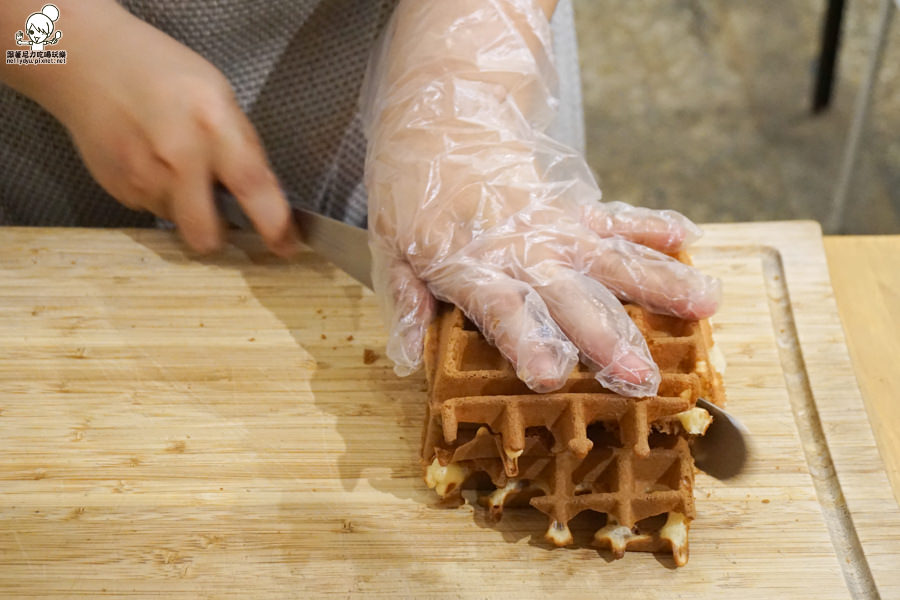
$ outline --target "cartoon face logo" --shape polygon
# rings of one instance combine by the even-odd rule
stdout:
[[[58,43],[62,35],[61,31],[54,32],[54,23],[59,17],[59,10],[54,4],[48,4],[43,7],[41,12],[30,15],[26,22],[26,29],[28,40],[25,40],[25,34],[21,30],[16,33],[16,37],[17,45],[30,45],[33,51],[42,51],[45,45],[52,45]]]

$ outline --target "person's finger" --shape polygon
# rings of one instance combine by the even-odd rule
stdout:
[[[621,298],[641,305],[654,312],[669,314],[688,319],[700,319],[712,316],[718,308],[721,294],[720,281],[657,251],[625,240],[613,238],[599,239],[585,246],[586,250],[580,260],[586,273],[603,284]]]
[[[109,147],[79,149],[86,165],[95,179],[110,195],[127,208],[138,211],[148,211],[164,219],[170,219],[168,204],[170,194],[168,187],[172,179],[172,168],[156,154],[146,138],[137,132],[125,132],[121,137],[110,142]],[[106,160],[106,154],[111,148],[115,155],[115,160]]]
[[[553,318],[586,358],[585,362],[595,370],[595,378],[605,387],[619,394],[632,397],[654,396],[657,392],[660,381],[660,373],[652,358],[645,340],[616,297],[600,283],[580,273],[561,267],[548,276],[535,281],[535,288],[547,305]]]
[[[225,115],[208,117],[212,123],[209,127],[215,131],[215,146],[213,150],[215,176],[234,196],[268,247],[276,254],[289,257],[299,249],[299,236],[291,218],[290,207],[279,186],[276,177],[270,168],[261,144],[253,127],[236,106]]]
[[[373,283],[385,310],[385,320],[389,325],[389,337],[386,351],[388,356],[394,363],[394,370],[398,376],[407,376],[418,370],[422,364],[425,338],[428,327],[435,315],[436,302],[424,282],[417,277],[407,262],[374,249],[373,254]]]
[[[221,245],[223,236],[221,219],[215,207],[209,170],[200,161],[186,165],[182,165],[173,172],[169,198],[165,209],[161,209],[160,213],[169,215],[176,225],[181,235],[190,247],[201,253],[208,253],[218,249]]]
[[[652,248],[662,252],[671,253],[682,249],[701,237],[702,231],[691,221],[676,211],[668,210],[655,210],[639,207],[634,207],[621,202],[584,204],[582,211],[582,223],[602,237],[620,237]]]
[[[485,265],[472,263],[444,267],[430,279],[430,287],[438,297],[455,303],[481,330],[488,341],[495,345],[514,366],[517,376],[531,389],[542,394],[560,388],[578,361],[577,350],[553,320],[543,300],[529,285]]]

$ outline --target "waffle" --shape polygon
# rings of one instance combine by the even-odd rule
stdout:
[[[425,363],[430,393],[421,453],[427,484],[449,503],[460,498],[462,489],[473,487],[482,492],[480,500],[494,520],[501,518],[504,506],[529,505],[546,514],[550,522],[545,538],[557,547],[573,544],[569,521],[586,510],[605,515],[606,521],[594,535],[594,543],[620,557],[627,551],[671,552],[677,565],[685,564],[688,557],[688,530],[694,515],[693,483],[694,469],[689,446],[689,436],[703,434],[712,418],[694,403],[699,396],[724,406],[723,381],[711,362],[712,339],[709,323],[652,314],[633,304],[624,307],[645,337],[662,376],[658,396],[636,399],[616,395],[603,388],[581,364],[575,368],[560,391],[536,395],[521,382],[508,362],[455,307],[443,306],[427,337]]]

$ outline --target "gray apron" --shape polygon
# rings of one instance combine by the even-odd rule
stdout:
[[[358,96],[370,52],[398,0],[219,0],[215,2],[185,2],[181,0],[125,0],[121,2],[130,12],[200,53],[222,71],[231,82],[240,105],[256,127],[275,172],[291,203],[363,227],[366,221],[366,199],[362,181],[366,146],[357,109]],[[88,174],[63,126],[35,103],[0,84],[0,225],[153,226],[156,220],[149,214],[134,212],[118,204]],[[583,149],[580,85],[571,4],[562,1],[554,18],[555,46],[560,67],[561,113],[554,132],[557,138]],[[28,141],[41,140],[40,150],[28,151]],[[108,51],[98,40],[98,51]]]

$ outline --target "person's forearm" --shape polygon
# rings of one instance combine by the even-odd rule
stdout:
[[[377,69],[374,89],[370,95],[370,124],[382,125],[382,129],[396,129],[398,121],[411,119],[423,124],[422,117],[432,120],[456,119],[457,112],[435,102],[438,95],[452,104],[451,96],[462,91],[461,86],[470,86],[469,91],[510,107],[540,129],[549,123],[554,113],[556,76],[552,58],[549,24],[542,5],[536,0],[460,0],[452,2],[405,0],[398,5],[391,37]],[[514,117],[507,111],[493,110],[492,117]],[[431,110],[420,101],[425,97],[431,98]],[[481,122],[490,129],[490,122]]]
[[[441,182],[476,189],[489,175],[469,167],[466,155],[477,152],[479,165],[517,163],[516,176],[520,183],[540,181],[534,151],[534,140],[554,119],[557,102],[555,95],[556,72],[553,64],[549,22],[537,0],[402,0],[398,5],[387,46],[372,80],[376,87],[368,91],[366,126],[369,141],[370,165],[379,164],[383,169],[370,169],[370,173],[392,170],[404,174],[403,202],[413,203],[405,210],[417,210],[417,204],[427,202],[429,191],[435,184],[434,177],[425,176],[439,162]],[[370,228],[393,227],[395,221],[370,214]],[[420,151],[412,154],[405,150],[412,146]]]
[[[541,7],[544,11],[548,19],[552,16],[558,3],[558,0],[538,0]]]

